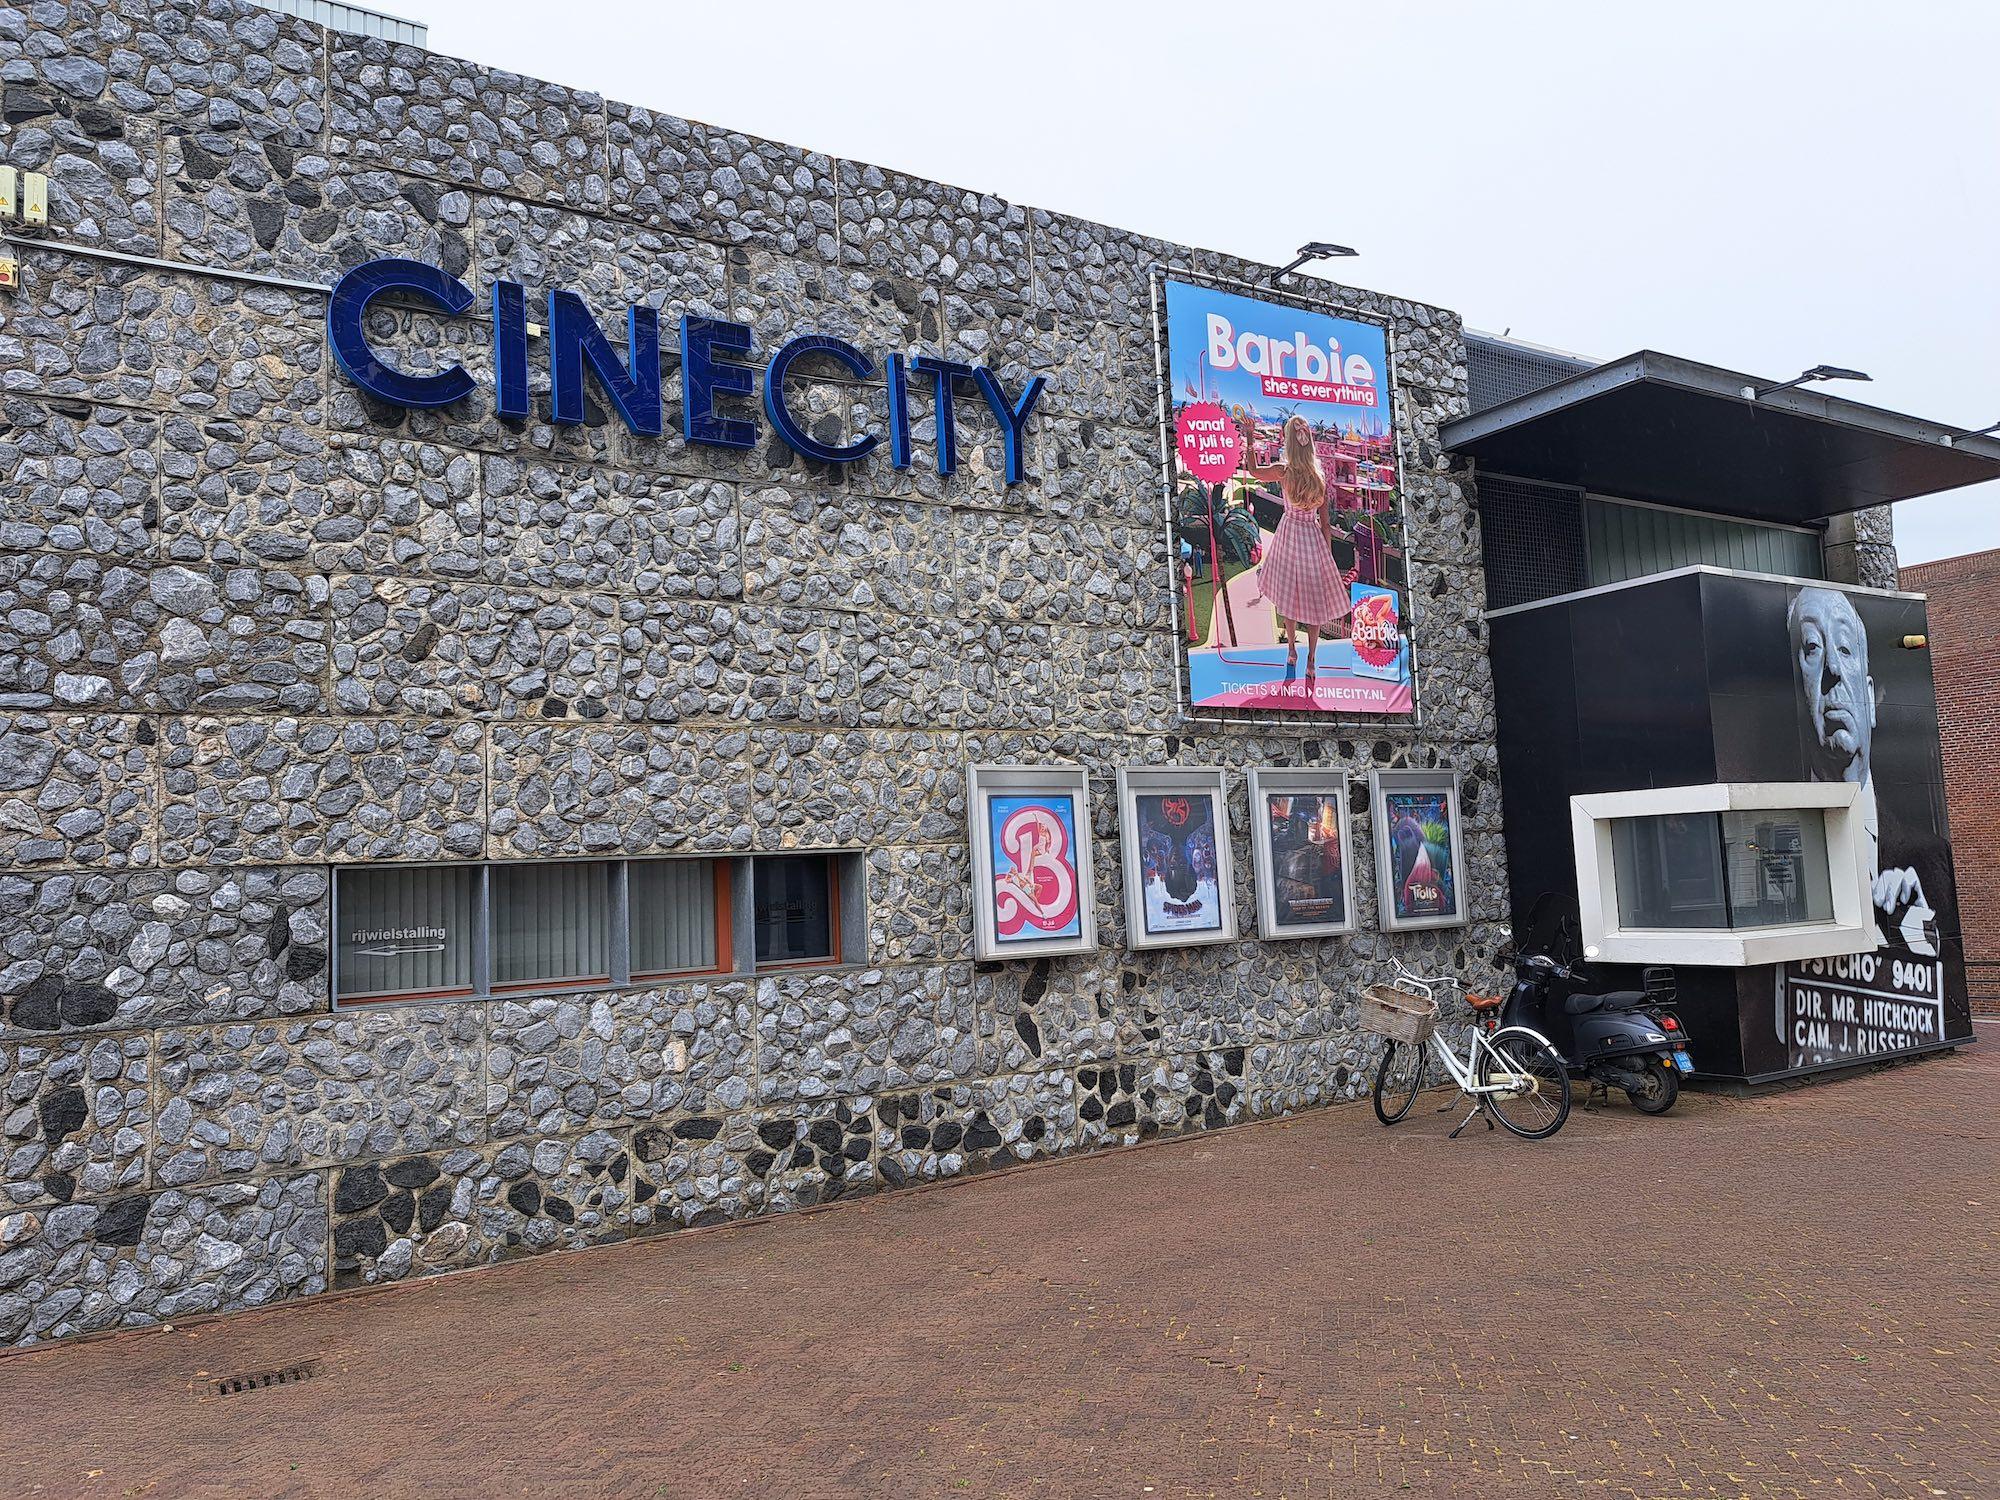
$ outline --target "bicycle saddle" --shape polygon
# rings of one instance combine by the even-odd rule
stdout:
[[[1484,1014],[1495,1011],[1501,1007],[1504,1002],[1504,995],[1484,995],[1469,993],[1466,996],[1467,1003],[1475,1013]]]

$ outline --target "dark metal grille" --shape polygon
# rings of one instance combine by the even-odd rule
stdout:
[[[319,1371],[320,1362],[316,1358],[278,1369],[236,1374],[211,1381],[210,1389],[214,1396],[229,1396],[281,1385],[293,1384],[312,1379]]]
[[[1482,473],[1478,480],[1488,608],[1503,608],[1585,588],[1586,564],[1581,491]]]
[[[1466,334],[1470,408],[1473,414],[1534,392],[1594,367],[1591,362],[1484,335]]]

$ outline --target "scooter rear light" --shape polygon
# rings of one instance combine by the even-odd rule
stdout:
[[[1662,1017],[1661,1024],[1663,1029],[1670,1032],[1679,1030],[1677,1019],[1670,1015]]]

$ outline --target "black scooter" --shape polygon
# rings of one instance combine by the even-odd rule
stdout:
[[[1624,1090],[1637,1110],[1654,1115],[1667,1113],[1678,1099],[1681,1077],[1694,1069],[1684,1030],[1674,1006],[1676,991],[1671,968],[1651,967],[1642,970],[1643,990],[1590,993],[1580,962],[1563,963],[1547,952],[1524,950],[1513,957],[1515,982],[1501,1012],[1501,1024],[1527,1026],[1549,1039],[1573,1073],[1583,1075],[1592,1086],[1585,1108],[1614,1086]],[[1559,922],[1549,947],[1567,948],[1573,935],[1567,922]],[[1594,958],[1597,950],[1585,947],[1584,958]]]
[[[1669,1111],[1678,1099],[1680,1076],[1693,1070],[1684,1032],[1672,1006],[1675,993],[1670,969],[1647,969],[1643,991],[1588,993],[1576,966],[1561,965],[1544,953],[1518,955],[1515,964],[1516,982],[1501,1011],[1502,1025],[1531,1027],[1549,1039],[1573,1072],[1584,1075],[1592,1086],[1593,1098],[1614,1086],[1622,1088],[1640,1112],[1657,1115]]]

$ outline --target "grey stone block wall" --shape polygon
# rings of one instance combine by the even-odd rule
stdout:
[[[1182,720],[1162,536],[1150,272],[1163,266],[1265,282],[1271,269],[218,0],[46,0],[0,8],[0,159],[51,173],[54,223],[0,312],[0,1341],[42,1340],[750,1215],[1357,1098],[1373,1064],[1353,999],[1396,958],[1485,981],[1507,908],[1476,513],[1469,474],[1438,451],[1437,426],[1467,408],[1460,323],[1444,310],[1351,289],[1326,289],[1395,329],[1423,726],[1242,727]],[[930,348],[1049,378],[1019,487],[1000,484],[998,433],[974,402],[961,404],[962,469],[940,479],[920,420],[917,467],[814,465],[770,439],[743,455],[682,443],[670,347],[668,436],[495,419],[487,397],[441,412],[383,409],[337,375],[324,344],[322,294],[213,272],[319,284],[384,253],[432,260],[483,289],[500,275],[576,288],[608,323],[629,300],[746,320],[764,343],[796,330],[842,333],[872,350]],[[866,945],[843,969],[337,1012],[330,1001],[330,871],[355,862],[812,850],[858,851]],[[1238,869],[1250,868],[1241,771],[1253,765],[1455,766],[1464,774],[1469,928],[1392,940],[1375,930],[1367,799],[1354,797],[1361,932],[1351,939],[1129,952],[1120,913],[1114,767],[1218,763],[1233,769]],[[1089,957],[987,966],[971,961],[965,766],[1059,759],[1091,768],[1102,951]],[[486,374],[483,311],[455,321],[385,305],[374,330],[408,369],[456,358]],[[881,427],[878,387],[827,380],[798,392],[828,437]],[[167,260],[167,268],[77,256],[66,244]]]
[[[1898,556],[1895,543],[1893,506],[1884,505],[1832,517],[1822,546],[1829,579],[1893,591],[1900,586]]]

